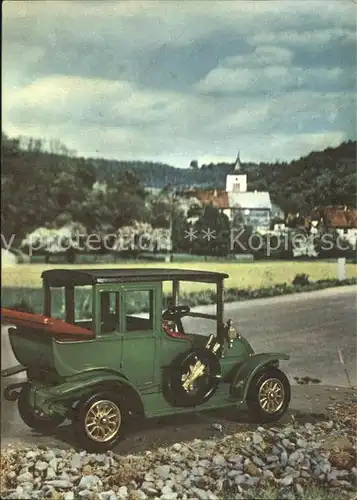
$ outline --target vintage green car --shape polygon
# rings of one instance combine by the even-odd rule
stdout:
[[[255,353],[247,340],[233,328],[231,319],[224,323],[224,280],[228,275],[215,272],[175,269],[126,268],[122,269],[56,269],[43,272],[44,311],[42,315],[9,309],[1,309],[2,322],[13,326],[8,330],[11,346],[19,365],[1,372],[3,378],[27,371],[27,382],[8,385],[3,396],[8,400],[17,401],[20,416],[28,426],[38,432],[52,433],[65,419],[70,419],[79,446],[91,451],[104,451],[114,446],[120,438],[123,423],[129,418],[141,415],[147,418],[202,410],[236,406],[246,403],[252,420],[264,422],[278,421],[286,411],[290,402],[290,386],[287,376],[278,368],[280,360],[289,360],[289,355],[282,353]],[[179,303],[180,284],[185,281],[209,283],[213,286],[216,305],[216,315],[192,312],[188,306]],[[185,332],[182,319],[186,316],[198,319],[193,333]],[[210,336],[202,334],[202,319],[215,321]],[[172,284],[170,303],[164,306],[165,298],[162,287]]]

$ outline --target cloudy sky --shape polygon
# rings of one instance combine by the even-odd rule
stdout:
[[[193,158],[201,163],[212,161],[232,161],[240,148],[242,161],[269,161],[291,159],[356,137],[356,4],[354,0],[197,1],[193,0],[127,1],[12,1],[3,2],[2,128],[7,134],[59,139],[80,155],[124,159],[156,160],[186,168]]]

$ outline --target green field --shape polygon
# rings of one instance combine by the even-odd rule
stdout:
[[[173,268],[206,270],[226,273],[230,276],[225,282],[226,287],[245,289],[257,289],[283,283],[291,284],[296,274],[306,273],[312,281],[337,278],[337,263],[321,261],[276,261],[272,262],[261,261],[257,262],[218,262],[162,263],[119,264],[103,265],[78,265],[48,264],[23,264],[12,268],[2,269],[2,287],[17,288],[37,288],[41,286],[41,272],[47,269],[60,268],[67,269],[72,268],[76,269],[85,268],[133,268],[137,267],[156,268]],[[204,290],[211,286],[204,283],[183,282],[181,289],[185,293]],[[357,278],[357,264],[346,264],[346,278]],[[165,291],[169,290],[168,282],[165,286]]]

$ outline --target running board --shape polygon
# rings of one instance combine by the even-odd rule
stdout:
[[[10,377],[26,370],[28,369],[24,366],[25,365],[20,364],[18,365],[17,365],[1,371],[1,378],[3,378]]]

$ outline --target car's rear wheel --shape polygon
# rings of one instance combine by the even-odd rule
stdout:
[[[44,434],[53,432],[60,425],[65,421],[65,417],[58,413],[55,413],[51,415],[47,415],[33,407],[30,403],[30,387],[27,383],[22,389],[18,397],[17,403],[18,405],[18,410],[21,418],[26,425],[37,432]]]
[[[268,368],[266,371],[257,373],[253,378],[248,389],[247,400],[248,411],[250,416],[254,421],[263,422],[277,422],[286,413],[291,399],[291,390],[289,381],[285,374],[280,370],[276,368]]]
[[[72,420],[72,424],[76,439],[80,447],[93,452],[103,452],[112,448],[119,440],[123,422],[123,414],[119,398],[110,393],[96,393],[82,399],[79,403]]]

